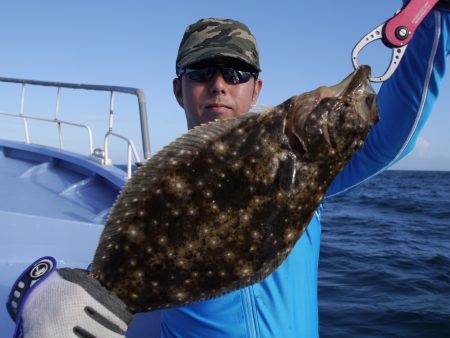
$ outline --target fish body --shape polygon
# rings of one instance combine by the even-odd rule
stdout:
[[[93,262],[92,274],[103,285],[124,301],[133,313],[179,306],[215,297],[259,281],[269,275],[282,263],[304,231],[332,181],[362,143],[377,118],[376,97],[369,84],[370,68],[361,67],[335,87],[325,87],[294,97],[262,113],[249,113],[235,119],[215,121],[195,128],[170,144],[141,166],[127,184],[114,206],[103,231]]]

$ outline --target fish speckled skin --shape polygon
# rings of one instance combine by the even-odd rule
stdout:
[[[370,68],[361,67],[342,82],[334,87],[321,87],[311,92],[296,96],[279,105],[262,113],[248,113],[236,119],[216,121],[193,129],[166,147],[145,163],[130,180],[116,202],[103,232],[93,263],[92,274],[103,285],[122,299],[133,313],[178,306],[218,296],[263,279],[275,270],[287,256],[305,229],[333,179],[347,162],[366,137],[370,128],[377,120],[376,97],[368,81]]]

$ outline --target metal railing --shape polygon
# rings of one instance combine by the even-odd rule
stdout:
[[[18,118],[22,119],[24,124],[25,138],[25,143],[30,143],[30,138],[28,120],[36,120],[56,124],[58,131],[58,145],[60,150],[64,150],[62,131],[62,125],[68,125],[86,129],[87,130],[89,147],[89,156],[106,165],[110,165],[111,161],[109,157],[109,137],[112,136],[123,140],[128,143],[127,158],[128,177],[131,177],[131,155],[133,155],[136,162],[141,162],[135,146],[132,140],[113,132],[113,126],[114,104],[115,93],[121,93],[134,95],[137,97],[139,109],[141,130],[141,135],[144,158],[148,159],[151,155],[148,125],[146,103],[144,92],[137,88],[114,86],[79,84],[56,82],[10,78],[0,77],[0,82],[15,83],[22,84],[20,103],[20,113],[14,113],[0,112],[1,115]],[[61,120],[60,114],[61,88],[78,89],[110,92],[109,126],[104,139],[104,152],[98,149],[93,149],[93,141],[91,128],[87,125]],[[38,117],[24,114],[25,90],[27,85],[45,86],[57,88],[55,107],[55,114],[53,119]]]

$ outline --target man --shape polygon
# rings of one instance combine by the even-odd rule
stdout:
[[[318,331],[317,277],[321,227],[319,210],[285,262],[271,275],[261,282],[218,298],[181,308],[162,311],[162,336],[167,337],[317,337]],[[380,122],[372,130],[364,148],[358,152],[335,181],[328,193],[328,197],[344,191],[385,169],[404,156],[412,149],[420,130],[428,116],[437,94],[438,84],[443,75],[446,54],[450,52],[450,40],[439,34],[439,28],[448,33],[450,26],[449,13],[436,11],[427,18],[411,43],[395,75],[383,85],[379,94]],[[211,19],[204,19],[188,27],[181,42],[176,64],[178,78],[174,79],[174,93],[180,105],[185,111],[189,128],[216,118],[234,117],[246,112],[249,106],[255,102],[262,85],[256,74],[245,83],[227,81],[222,67],[245,61],[243,65],[234,68],[257,72],[260,68],[255,40],[241,23]],[[245,44],[236,42],[237,46],[226,39],[233,35],[250,37]]]
[[[175,309],[161,311],[161,336],[167,337],[318,337],[317,275],[321,228],[319,209],[305,232],[285,262],[272,274],[261,282],[214,299]],[[446,56],[450,50],[450,14],[444,10],[436,11],[430,14],[417,32],[394,76],[382,86],[379,95],[380,122],[373,128],[365,145],[352,159],[330,188],[328,197],[345,191],[387,168],[411,150],[419,132],[430,112],[438,91],[439,83],[445,71]],[[177,78],[173,82],[174,95],[185,112],[189,129],[217,118],[231,118],[245,113],[256,102],[263,83],[258,77],[260,69],[258,53],[255,39],[246,26],[236,21],[216,19],[203,19],[188,27],[181,42],[176,63]],[[48,278],[50,282],[44,281],[39,296],[33,296],[33,291],[25,304],[23,320],[26,334],[34,331],[41,317],[29,315],[40,311],[48,314],[47,318],[56,318],[45,322],[47,326],[57,326],[56,322],[70,317],[69,332],[74,326],[99,337],[121,337],[130,319],[116,303],[104,301],[107,296],[92,296],[89,285],[65,298],[67,303],[76,298],[78,303],[69,310],[62,306],[46,309],[46,303],[57,304],[64,302],[51,299],[52,285],[64,290],[69,283],[82,284],[77,280],[54,273]],[[80,311],[73,315],[74,311],[84,308],[84,303],[89,303],[113,324],[106,324],[95,315],[94,324],[86,321]]]

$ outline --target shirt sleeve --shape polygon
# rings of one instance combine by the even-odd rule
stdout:
[[[427,17],[416,31],[414,36],[407,48],[405,54],[393,76],[382,84],[378,94],[378,111],[381,119],[371,130],[363,148],[358,150],[343,170],[336,178],[328,191],[326,198],[342,193],[354,187],[385,170],[405,156],[413,149],[418,136],[429,116],[439,92],[440,83],[445,73],[447,58],[450,51],[450,12],[434,10]]]

